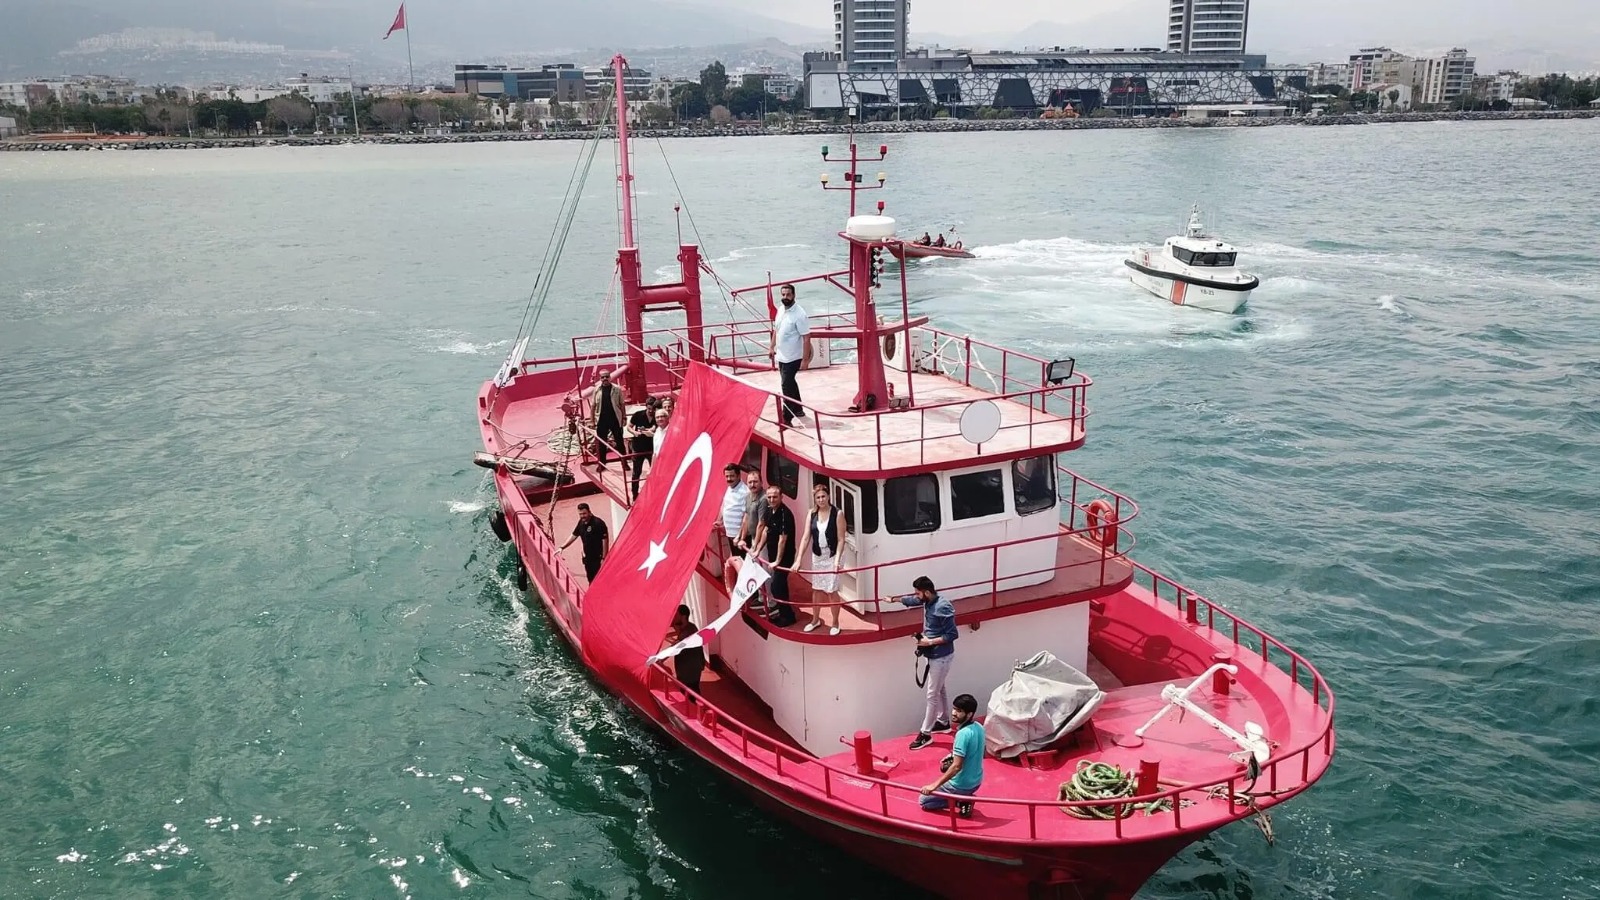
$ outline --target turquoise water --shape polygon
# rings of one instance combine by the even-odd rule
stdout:
[[[769,818],[599,695],[541,617],[515,600],[511,554],[486,531],[490,490],[475,467],[474,392],[508,349],[579,145],[549,144],[0,155],[0,498],[0,777],[0,895],[26,897],[157,896],[801,898],[917,896]],[[1275,815],[1276,847],[1247,824],[1211,836],[1163,868],[1143,897],[1600,897],[1600,702],[1600,524],[1600,267],[1593,261],[1600,205],[1590,166],[1600,122],[1567,122],[891,137],[889,210],[916,231],[953,223],[979,258],[916,264],[917,307],[945,327],[1050,356],[1073,355],[1094,378],[1090,440],[1070,464],[1140,500],[1139,558],[1250,618],[1313,659],[1337,691],[1341,752],[1324,781]],[[752,138],[668,142],[671,164],[710,256],[734,284],[819,266],[833,253],[840,198],[816,190],[816,140]],[[1174,234],[1197,200],[1266,280],[1243,317],[1172,308],[1127,286],[1119,265],[1126,247]],[[543,351],[618,320],[604,294],[616,214],[604,156],[577,228],[591,246],[569,248],[539,332]],[[654,142],[638,147],[646,266],[671,266],[673,186]]]

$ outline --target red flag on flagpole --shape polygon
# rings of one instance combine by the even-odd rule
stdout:
[[[402,30],[406,30],[405,6],[403,2],[390,28],[383,38],[385,40],[396,31]]]
[[[767,281],[765,298],[769,320],[775,320],[777,313],[777,308],[774,299],[772,278],[769,270]]]

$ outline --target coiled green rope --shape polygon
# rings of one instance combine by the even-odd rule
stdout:
[[[1133,774],[1126,772],[1116,765],[1081,759],[1071,779],[1060,785],[1058,799],[1062,801],[1109,801],[1101,805],[1063,807],[1064,812],[1077,818],[1110,820],[1125,817],[1137,810],[1143,810],[1147,815],[1172,809],[1170,800],[1164,799],[1152,802],[1134,803],[1120,803],[1112,802],[1134,797],[1136,793],[1136,781]]]

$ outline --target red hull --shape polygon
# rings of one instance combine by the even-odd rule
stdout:
[[[992,900],[1064,900],[1080,898],[1130,898],[1165,863],[1192,842],[1237,818],[1195,821],[1184,830],[1071,844],[1053,843],[1042,840],[990,839],[933,826],[860,814],[861,810],[821,797],[748,758],[739,758],[706,738],[706,732],[684,719],[691,714],[682,697],[657,689],[649,695],[653,703],[636,704],[620,686],[608,684],[591,668],[597,680],[669,739],[716,768],[766,811],[867,863],[941,897],[970,899],[972,884],[985,884],[983,896]],[[581,624],[572,603],[552,600],[570,595],[572,576],[524,547],[535,543],[525,526],[512,525],[513,538],[532,584],[552,622],[582,660]],[[502,506],[514,524],[532,518],[528,502],[510,478],[501,472],[496,478]],[[1313,775],[1261,804],[1264,809],[1295,796],[1316,779]],[[1325,768],[1332,753],[1331,737],[1317,769]]]

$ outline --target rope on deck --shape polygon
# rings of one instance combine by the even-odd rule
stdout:
[[[1081,759],[1071,779],[1060,784],[1058,801],[1115,801],[1133,798],[1136,794],[1136,776],[1112,764]],[[1108,802],[1102,805],[1062,807],[1063,812],[1076,818],[1109,820],[1127,817],[1137,810],[1143,810],[1146,815],[1172,810],[1172,804],[1168,798],[1152,802]]]

